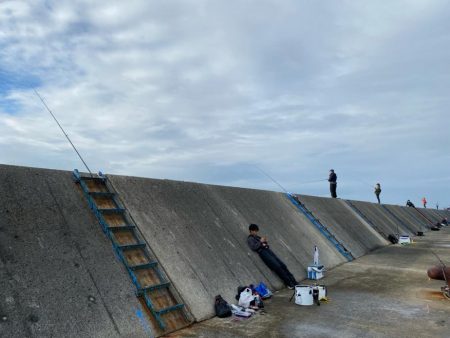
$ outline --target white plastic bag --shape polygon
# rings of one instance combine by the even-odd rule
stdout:
[[[250,306],[250,302],[252,302],[255,298],[256,297],[252,294],[252,290],[249,288],[245,288],[240,294],[238,305],[243,307],[245,308],[249,308]]]

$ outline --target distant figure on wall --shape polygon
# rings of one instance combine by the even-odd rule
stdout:
[[[415,208],[415,205],[409,200],[407,200],[406,205],[406,206]]]
[[[437,201],[436,205],[436,209],[439,210],[439,203]]]
[[[380,183],[377,183],[375,187],[374,193],[375,193],[378,203],[379,205],[380,203],[380,194],[382,190],[381,189]]]
[[[426,198],[424,197],[423,196],[422,201],[423,207],[426,208],[427,202]]]
[[[329,175],[328,182],[330,183],[330,187],[331,197],[333,198],[337,198],[337,192],[336,194],[337,184],[337,176],[334,171],[335,170],[331,169]]]

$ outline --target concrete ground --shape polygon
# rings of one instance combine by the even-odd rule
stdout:
[[[432,250],[446,263],[450,265],[450,228],[445,228],[438,232],[428,232],[425,237],[418,237],[413,244],[407,246],[391,245],[377,250],[352,262],[341,265],[328,272],[326,277],[319,283],[327,285],[329,293],[329,301],[319,306],[299,306],[289,302],[292,291],[286,289],[276,293],[272,299],[267,301],[265,315],[257,314],[246,320],[231,318],[223,319],[215,318],[197,324],[171,335],[173,337],[330,337],[450,337],[450,300],[445,299],[440,291],[440,287],[444,285],[443,281],[429,280],[426,273],[427,267],[439,263]],[[311,284],[311,280],[304,283]]]

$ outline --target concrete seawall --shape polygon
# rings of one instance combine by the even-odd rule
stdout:
[[[417,213],[412,208],[393,205],[383,205],[389,212],[393,214],[395,218],[399,220],[409,231],[415,234],[419,231],[425,231],[429,228],[429,224],[426,222],[418,219],[413,213]]]
[[[0,165],[0,314],[3,319],[0,323],[0,336],[23,337],[89,337],[93,336],[114,337],[136,337],[151,336],[150,325],[134,292],[134,288],[125,270],[113,252],[110,241],[102,231],[77,185],[73,182],[71,172]],[[249,250],[246,243],[249,222],[260,224],[260,233],[267,236],[272,248],[288,266],[298,280],[305,278],[307,265],[311,264],[314,244],[319,247],[321,262],[328,268],[333,268],[347,261],[336,248],[296,206],[283,193],[182,182],[110,175],[109,178],[123,204],[130,212],[151,249],[196,320],[202,320],[214,316],[213,301],[215,295],[220,294],[230,302],[234,301],[237,286],[264,281],[273,290],[284,288],[281,280],[264,265],[257,254]],[[395,217],[380,206],[371,203],[352,201],[362,210],[364,217],[358,214],[343,200],[298,195],[300,199],[347,248],[356,258],[388,243],[372,224],[376,224],[386,232],[393,232],[398,225],[412,234],[425,224],[403,207],[389,206]],[[437,217],[437,212],[426,210],[428,217]],[[448,215],[443,210],[439,215]]]
[[[310,196],[298,195],[300,200],[320,221],[326,225],[340,242],[352,253],[354,257],[359,257],[381,246],[387,245],[386,240],[379,234],[365,221],[342,200]]]
[[[143,311],[133,292],[132,286],[120,262],[115,258],[109,241],[103,233],[81,193],[73,182],[70,172],[9,166],[0,166],[0,316],[0,337],[121,337],[126,336],[149,337],[147,318],[138,316]]]
[[[305,278],[307,264],[311,264],[314,244],[320,248],[322,263],[331,268],[346,261],[331,243],[327,241],[311,223],[293,205],[284,194],[266,191],[226,187],[162,180],[153,180],[133,177],[111,176],[111,181],[141,229],[146,239],[197,320],[201,320],[213,316],[212,298],[219,293],[230,301],[233,301],[237,286],[264,281],[273,289],[280,289],[283,285],[280,279],[267,268],[256,253],[250,251],[246,243],[249,222],[260,224],[260,232],[267,236],[273,250],[283,259],[298,280]]]
[[[393,217],[387,210],[380,205],[372,203],[359,201],[348,201],[351,203],[363,214],[364,214],[373,225],[378,232],[386,239],[390,234],[394,235],[399,234],[415,235],[415,233],[404,225],[406,221],[402,222]]]

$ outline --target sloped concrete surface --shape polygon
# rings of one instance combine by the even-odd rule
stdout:
[[[233,300],[238,286],[263,281],[273,289],[279,289],[284,287],[279,278],[266,267],[257,254],[249,249],[246,242],[249,222],[260,224],[260,233],[267,236],[272,249],[285,263],[298,280],[306,276],[306,267],[312,263],[313,247],[317,244],[320,250],[322,263],[331,268],[346,261],[343,257],[293,205],[284,194],[266,191],[216,186],[192,183],[119,176],[110,176],[110,180],[139,226],[144,236],[169,277],[196,319],[201,320],[214,316],[213,301],[215,295],[220,294],[229,300]]]
[[[441,214],[434,209],[432,209],[418,208],[418,210],[426,216],[433,224],[440,223],[443,218]]]
[[[368,223],[363,220],[344,203],[346,202],[339,199],[324,198],[311,196],[298,195],[300,200],[333,234],[355,257],[359,257],[381,246],[387,245],[386,240],[373,229]]]
[[[414,235],[414,233],[400,222],[393,217],[380,205],[368,202],[358,201],[352,201],[351,202],[361,213],[365,215],[376,228],[378,230],[383,233],[385,238],[391,234],[395,235],[398,234],[403,234]]]
[[[151,327],[143,310],[135,295],[135,288],[122,264],[115,255],[109,240],[103,233],[79,188],[73,181],[71,172],[0,165],[0,337],[152,337]],[[346,260],[305,216],[282,193],[181,182],[110,175],[110,181],[117,191],[123,204],[129,210],[154,254],[191,312],[198,321],[214,316],[213,301],[215,295],[220,294],[229,301],[233,301],[237,286],[264,281],[274,291],[284,287],[278,277],[267,268],[256,253],[250,251],[246,243],[249,223],[257,223],[273,249],[299,280],[305,277],[307,265],[311,264],[314,244],[319,247],[321,261],[328,269],[342,265]],[[366,220],[356,213],[343,200],[300,196],[300,200],[342,241],[355,257],[359,257],[387,243]],[[420,226],[421,222],[408,211],[392,206],[412,230]],[[393,222],[384,214],[384,226],[391,227]]]
[[[317,306],[300,306],[288,301],[293,291],[283,290],[266,302],[264,315],[257,314],[248,320],[224,319],[216,318],[197,324],[190,328],[176,333],[171,337],[198,337],[219,338],[258,337],[289,338],[293,337],[372,338],[388,337],[411,338],[448,338],[450,325],[450,300],[445,299],[440,291],[443,281],[428,280],[427,268],[439,263],[432,250],[448,265],[450,262],[450,230],[448,226],[439,232],[429,232],[426,237],[417,238],[416,243],[408,246],[392,245],[378,249],[361,258],[331,270],[320,283],[328,287],[329,301]]]
[[[110,242],[101,230],[81,193],[74,183],[69,172],[8,166],[1,165],[0,170],[0,337],[151,337],[150,327],[134,294],[133,286],[121,263],[115,258]]]
[[[400,220],[405,227],[411,232],[415,234],[419,231],[427,231],[429,228],[428,224],[424,221],[418,219],[414,213],[417,212],[411,209],[413,208],[394,205],[384,205],[384,207],[388,209],[391,213],[395,215],[396,218]]]

